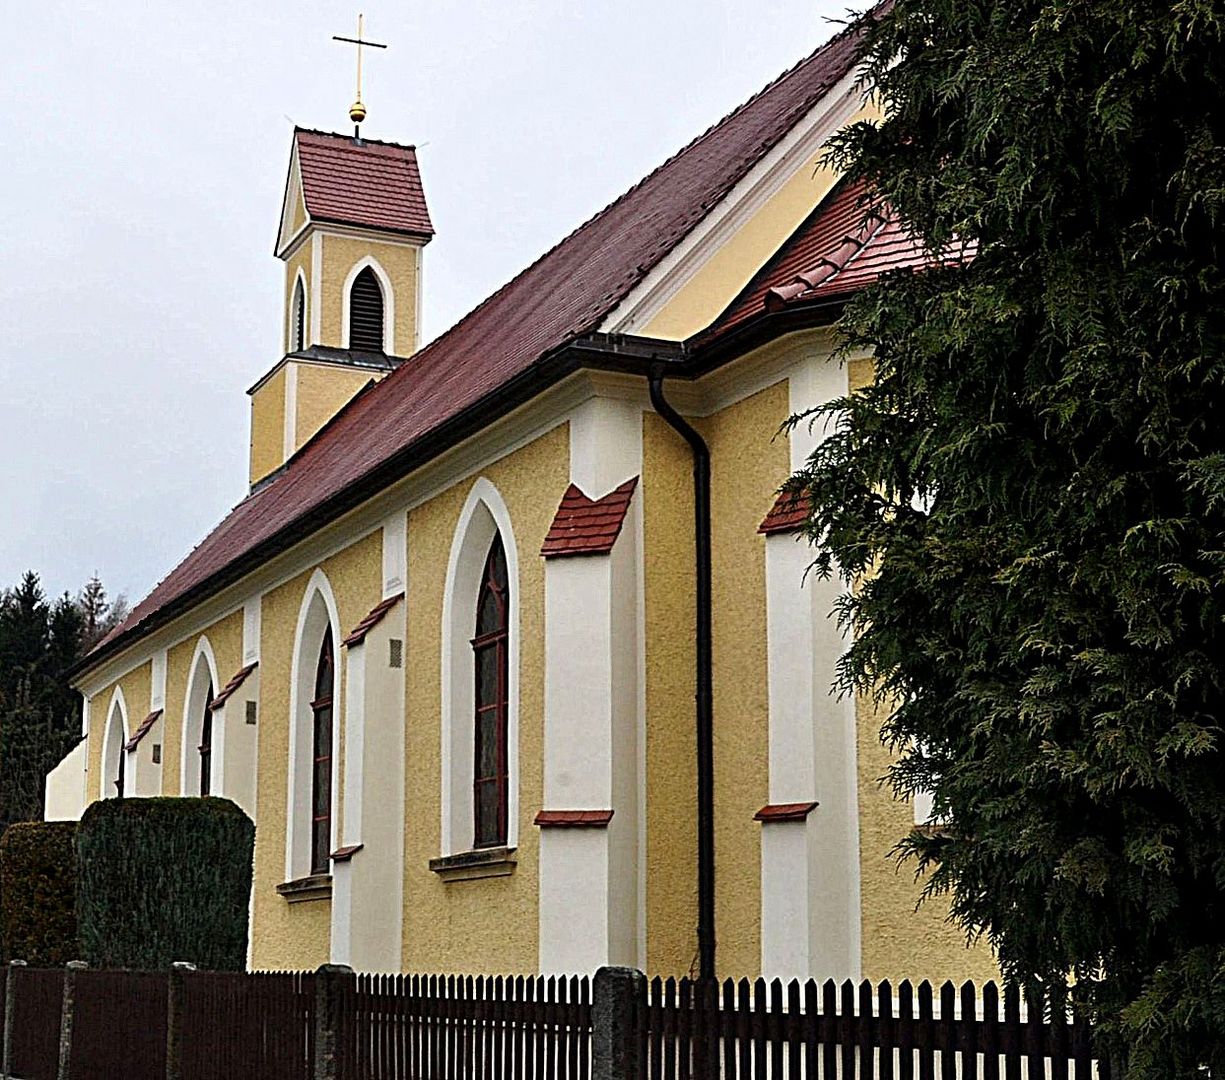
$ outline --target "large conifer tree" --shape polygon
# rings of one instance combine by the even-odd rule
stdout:
[[[837,141],[836,158],[863,176],[934,246],[976,243],[975,257],[940,270],[890,277],[858,298],[843,319],[851,344],[875,352],[876,384],[826,410],[831,433],[794,484],[814,496],[811,530],[823,568],[855,582],[841,610],[858,635],[841,671],[844,687],[879,694],[889,711],[885,734],[901,755],[890,779],[901,794],[929,788],[944,828],[905,841],[931,890],[948,893],[956,920],[993,941],[1008,977],[1061,985],[1069,973],[1135,1076],[1225,1075],[1225,383],[1222,201],[1225,197],[1225,7],[1217,0],[898,0],[876,20],[865,45],[870,80],[886,105],[884,123],[857,125]]]

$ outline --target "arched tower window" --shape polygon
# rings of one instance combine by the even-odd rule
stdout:
[[[334,663],[332,634],[329,626],[324,635],[316,669],[315,696],[311,703],[313,719],[313,764],[311,794],[312,820],[310,873],[315,874],[327,874],[330,867],[332,750]]]
[[[207,689],[201,720],[201,740],[198,748],[199,758],[199,793],[201,797],[207,797],[211,791],[213,724],[213,710],[214,690],[210,679]]]
[[[384,299],[381,286],[374,271],[370,266],[366,266],[356,275],[351,286],[349,310],[350,319],[349,330],[349,347],[353,349],[380,352],[384,351]]]
[[[475,613],[475,635],[473,639],[475,683],[473,806],[475,831],[474,846],[478,848],[504,845],[507,839],[508,769],[507,744],[508,694],[509,597],[506,558],[500,535],[495,535],[485,562]]]
[[[305,295],[302,280],[299,276],[295,284],[291,306],[290,352],[300,351],[306,347],[305,321],[306,308]]]

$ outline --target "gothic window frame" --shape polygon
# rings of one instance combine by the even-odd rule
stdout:
[[[509,586],[504,546],[500,534],[495,534],[486,557],[474,612],[474,635],[472,639],[474,684],[473,699],[473,848],[501,847],[506,845],[509,783],[507,725],[509,709]],[[491,786],[494,792],[492,804],[482,799],[485,789]],[[491,678],[482,678],[482,666],[492,667]],[[488,758],[489,766],[482,764]]]
[[[334,791],[332,776],[335,753],[335,677],[336,657],[334,637],[330,625],[324,632],[316,665],[315,696],[310,705],[312,721],[311,758],[312,763],[310,804],[311,812],[311,844],[309,870],[312,875],[329,873],[334,811]]]
[[[309,330],[306,282],[305,275],[300,268],[295,276],[288,314],[287,337],[287,352],[291,353],[301,351],[307,347]]]
[[[214,689],[210,682],[206,695],[201,717],[201,737],[197,747],[198,763],[198,794],[203,798],[212,795],[212,781],[214,741],[213,737],[214,725],[213,703],[214,699]]]
[[[476,666],[473,642],[476,625],[476,607],[487,559],[495,537],[500,537],[506,561],[507,611],[505,711],[505,825],[503,846],[513,851],[519,843],[519,670],[520,636],[518,551],[510,515],[498,489],[485,477],[475,479],[455,527],[444,586],[441,663],[442,703],[442,772],[440,854],[445,857],[477,850],[475,810],[475,738]]]
[[[122,689],[116,686],[108,706],[106,726],[104,730],[99,798],[122,798],[127,796],[131,778],[128,774],[126,744],[129,738],[128,712]]]
[[[395,355],[395,296],[390,277],[379,261],[372,256],[364,256],[351,267],[342,285],[341,346],[346,349],[351,348],[352,296],[353,286],[359,274],[369,268],[381,287],[383,310],[383,352],[388,355]]]
[[[340,757],[339,718],[343,704],[341,690],[343,653],[338,610],[331,584],[322,569],[315,569],[304,591],[295,630],[291,672],[285,878],[288,882],[330,874],[330,856],[337,843],[337,797],[341,786],[338,773]],[[331,751],[328,766],[329,775],[327,845],[315,844],[315,735],[316,713],[313,707],[323,695],[318,692],[319,661],[326,635],[331,634],[333,663],[330,708]]]
[[[208,787],[212,793],[224,792],[224,762],[217,714],[211,710],[211,703],[222,684],[213,648],[207,635],[201,635],[196,644],[190,667],[182,714],[180,768],[180,792],[185,796],[198,795],[203,787],[202,781],[200,749],[204,741],[204,729],[206,718],[210,727],[210,771]]]

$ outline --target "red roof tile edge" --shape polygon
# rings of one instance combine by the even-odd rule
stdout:
[[[779,494],[773,506],[759,526],[758,533],[768,535],[796,531],[802,528],[807,521],[811,510],[811,499],[807,496],[797,496],[793,493],[784,491]]]
[[[406,594],[402,591],[383,600],[371,610],[342,642],[342,646],[349,647],[362,643],[368,634]]]
[[[592,500],[572,482],[564,494],[540,552],[545,558],[585,555],[600,555],[609,554],[619,535],[639,478],[634,476],[598,500]]]
[[[161,708],[149,713],[136,730],[132,736],[124,746],[124,750],[128,752],[134,750],[164,712]]]
[[[578,828],[602,828],[608,826],[614,814],[613,810],[542,810],[537,813],[534,824],[541,827]]]
[[[815,801],[781,804],[768,804],[762,807],[754,816],[754,820],[764,823],[794,822],[806,820],[809,815],[819,804]]]
[[[214,698],[210,706],[211,711],[218,711],[237,690],[251,673],[258,665],[258,660],[243,667],[237,672]]]
[[[359,843],[338,848],[330,854],[330,859],[334,862],[346,862],[352,859],[352,857],[364,848],[364,844]]]

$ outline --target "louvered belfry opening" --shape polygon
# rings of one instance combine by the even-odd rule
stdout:
[[[384,352],[383,330],[384,326],[384,306],[382,289],[371,267],[365,267],[354,279],[350,294],[349,348],[379,352]]]
[[[292,311],[293,327],[291,345],[291,351],[301,351],[305,346],[305,298],[301,280],[299,279],[295,285]]]

